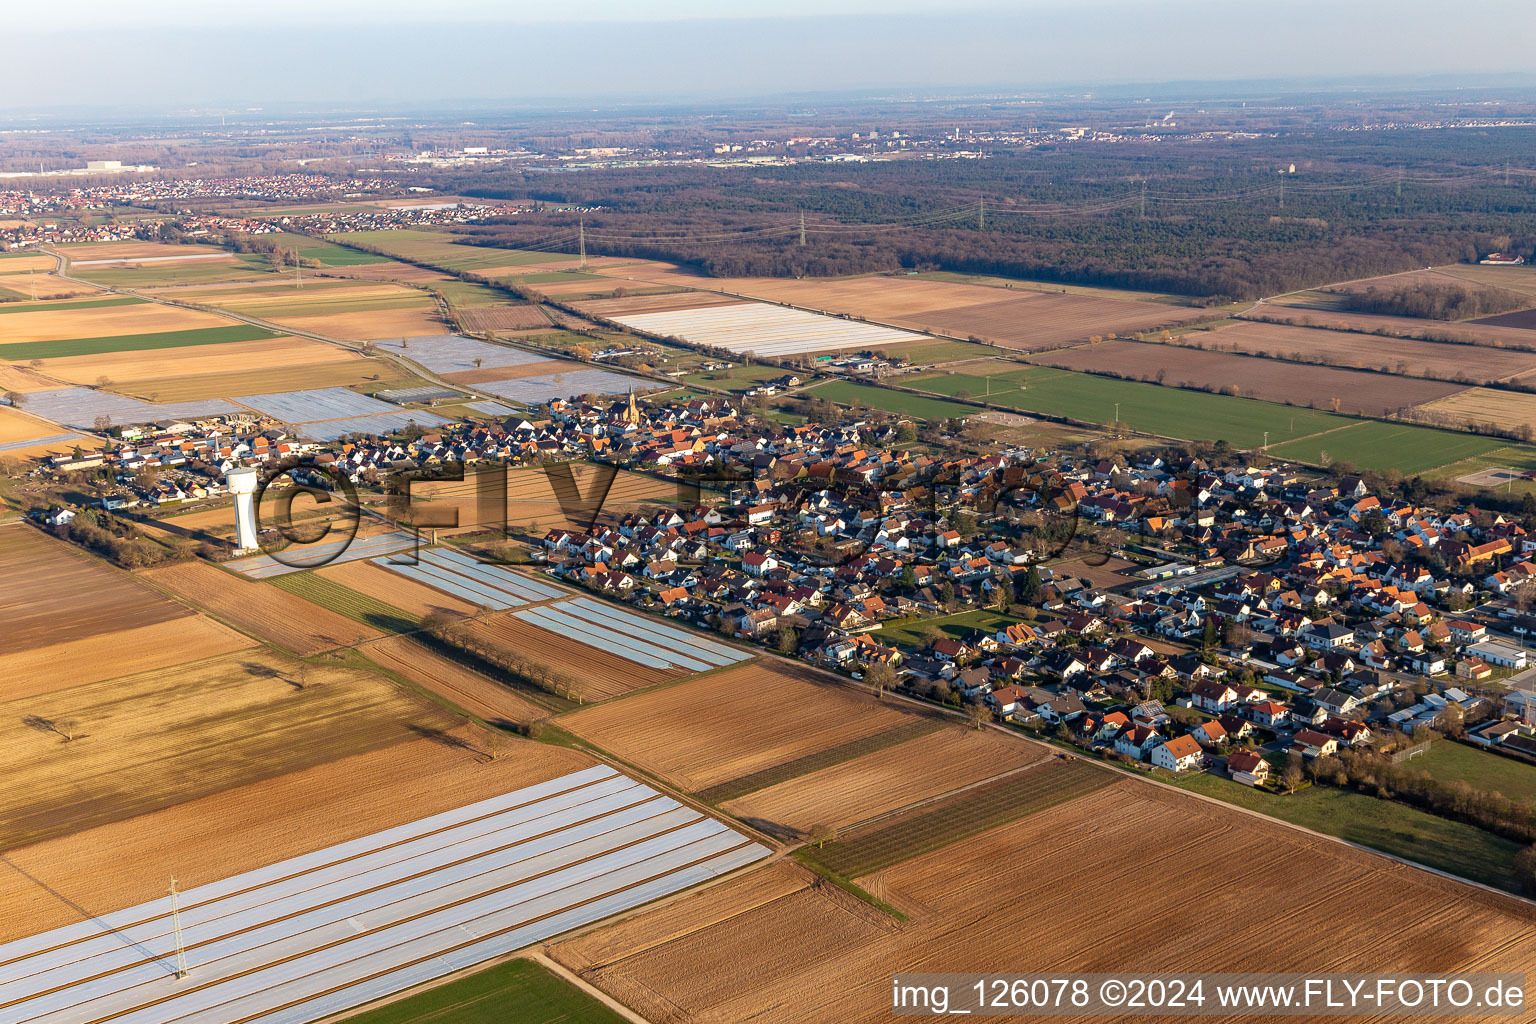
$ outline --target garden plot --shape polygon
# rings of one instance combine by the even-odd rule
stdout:
[[[504,610],[565,596],[565,591],[549,584],[516,574],[493,564],[479,562],[459,551],[448,549],[427,549],[418,552],[418,560],[414,565],[386,557],[373,559],[375,564],[406,578],[422,583],[474,604],[498,610]]]
[[[732,305],[631,314],[609,314],[609,320],[658,336],[680,338],[686,342],[765,357],[813,352],[868,348],[926,339],[921,334],[761,303],[741,303]]]
[[[526,405],[536,405],[552,400],[587,394],[623,394],[633,391],[640,392],[657,389],[661,386],[645,380],[601,370],[587,369],[575,369],[570,372],[526,377],[517,379],[486,382],[475,385],[478,389],[507,400]]]
[[[676,627],[662,624],[650,618],[619,610],[593,599],[581,597],[567,602],[515,611],[512,615],[522,621],[651,668],[664,669],[680,668],[692,672],[705,672],[750,659],[752,655]]]
[[[99,419],[105,418],[113,425],[161,422],[237,413],[242,411],[239,406],[222,399],[158,404],[94,389],[74,387],[32,392],[26,396],[24,407],[26,411],[64,425],[92,430]]]
[[[456,335],[410,337],[399,341],[379,341],[377,348],[408,359],[438,374],[468,371],[485,367],[509,367],[548,360],[548,356],[492,344]]]
[[[601,765],[181,893],[179,914],[189,974],[175,977],[177,948],[169,896],[0,946],[6,1021],[25,1022],[113,1019],[128,1024],[174,1020],[304,1022],[319,1019],[629,909],[760,860],[770,851],[728,827]]]

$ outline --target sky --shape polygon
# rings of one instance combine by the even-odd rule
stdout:
[[[7,11],[6,60],[0,63],[0,109],[14,112],[66,107],[133,108],[162,113],[291,105],[378,110],[466,102],[523,105],[560,101],[734,100],[819,92],[945,89],[1042,89],[1166,81],[1529,73],[1536,48],[1536,21],[1518,0],[1290,0],[1283,4],[1253,0],[852,0],[566,0],[555,3],[513,0],[363,0],[76,0],[58,7],[27,2]]]

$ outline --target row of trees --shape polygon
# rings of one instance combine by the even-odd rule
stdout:
[[[431,612],[420,621],[423,631],[436,641],[481,663],[545,692],[578,703],[584,702],[578,691],[579,682],[574,678],[537,659],[491,644],[468,627],[467,621],[443,612]]]
[[[1530,303],[1527,297],[1505,289],[1490,287],[1470,288],[1449,284],[1420,283],[1391,287],[1370,286],[1361,291],[1338,290],[1348,308],[1367,313],[1441,320],[1456,320],[1492,315],[1527,307]]]

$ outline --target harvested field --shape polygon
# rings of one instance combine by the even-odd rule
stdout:
[[[259,372],[258,368],[312,365],[361,358],[346,349],[307,339],[292,337],[277,337],[241,342],[179,347],[174,351],[158,350],[136,350],[42,359],[37,371],[70,383],[93,384],[102,376],[121,381],[171,377],[173,371],[179,376],[226,372]]]
[[[191,610],[154,592],[129,574],[29,527],[0,528],[0,576],[7,584],[0,592],[0,619],[7,627],[0,635],[0,655],[190,617]]]
[[[59,387],[58,382],[43,376],[29,369],[0,362],[0,392],[15,391],[26,393],[43,390],[49,390]]]
[[[1338,312],[1261,303],[1257,308],[1242,314],[1243,319],[1379,334],[1385,336],[1447,341],[1531,351],[1536,351],[1536,331],[1505,326],[1500,327],[1470,322],[1455,323],[1361,313]]]
[[[1472,322],[1481,325],[1515,328],[1526,330],[1536,330],[1536,310],[1528,309],[1478,319]]]
[[[148,335],[229,326],[232,322],[215,314],[152,303],[139,303],[119,306],[87,306],[64,309],[13,313],[5,316],[3,342],[6,346],[26,342],[65,341],[73,339]]]
[[[5,849],[129,817],[261,779],[456,726],[460,720],[377,675],[335,666],[303,665],[267,652],[251,652],[74,687],[0,705],[0,847]]]
[[[1221,390],[1243,397],[1352,414],[1378,416],[1433,401],[1465,389],[1463,385],[1390,375],[1268,360],[1260,357],[1125,341],[1110,342],[1034,356],[1033,362],[1078,371],[1109,373],[1144,380],[1155,380],[1161,371],[1169,386],[1192,386],[1201,390]]]
[[[1078,295],[1031,292],[1006,299],[931,311],[892,320],[900,326],[968,338],[975,337],[1011,350],[1034,351],[1050,349],[1100,336],[1136,332],[1186,323],[1211,316],[1208,311],[1132,300],[1090,298]]]
[[[1486,388],[1469,388],[1448,397],[1426,404],[1416,411],[1414,419],[1449,427],[1483,426],[1490,425],[1502,430],[1525,428],[1536,433],[1536,394],[1515,392]]]
[[[203,562],[191,562],[145,572],[143,578],[201,607],[243,631],[283,647],[302,657],[380,636],[379,632],[351,619],[317,607],[292,594],[265,583],[251,581]]]
[[[224,286],[193,290],[176,290],[175,297],[181,300],[210,305],[265,319],[293,316],[356,313],[386,310],[432,308],[435,300],[428,292],[391,283],[356,282],[345,280],[320,280],[296,287],[291,281],[285,281],[235,287]]]
[[[890,1019],[890,976],[906,971],[977,971],[977,952],[1029,939],[1029,970],[1036,972],[1115,972],[1134,962],[1144,972],[1243,971],[1257,961],[1276,971],[1386,972],[1529,971],[1536,968],[1536,918],[1528,906],[1214,804],[1126,780],[861,879],[860,884],[911,916],[903,927],[843,902],[836,891],[783,865],[769,866],[555,946],[551,955],[658,1024],[705,1020],[795,1024],[804,1021],[874,1022]],[[1132,920],[1098,907],[1106,874],[1147,862],[1164,866],[1157,884],[1141,890]],[[1227,929],[1180,927],[1198,901],[1244,910],[1247,941],[1235,949]],[[1352,942],[1340,945],[1316,931],[1315,920],[1349,906]],[[1254,863],[1282,864],[1306,885],[1278,885],[1273,872],[1253,871]],[[1171,926],[1178,929],[1178,943],[1160,942]]]
[[[1484,346],[1392,338],[1358,333],[1252,321],[1246,321],[1206,332],[1198,331],[1173,338],[1171,344],[1189,346],[1200,343],[1204,348],[1308,361],[1327,361],[1338,365],[1448,380],[1462,379],[1477,382],[1497,381],[1536,369],[1536,354]]]
[[[732,304],[739,301],[735,298],[705,291],[677,291],[641,296],[631,296],[591,300],[575,303],[576,308],[589,315],[606,317],[616,314],[630,314],[648,312],[658,312]]]
[[[139,241],[99,242],[61,245],[57,247],[59,252],[64,255],[73,263],[171,258],[198,255],[231,255],[226,251],[214,247],[191,244],[174,244]]]
[[[489,679],[405,637],[391,637],[368,645],[362,649],[367,658],[382,668],[404,677],[491,724],[504,727],[546,719],[551,715],[545,708],[523,698],[514,690]]]
[[[439,271],[404,263],[387,261],[379,263],[349,266],[340,268],[328,268],[325,272],[326,277],[343,277],[355,280],[388,281],[410,284],[436,285],[458,279]]]
[[[16,700],[114,677],[165,668],[253,647],[255,641],[205,616],[197,615],[146,625],[96,633],[60,643],[41,645],[0,655],[0,701]]]
[[[119,381],[112,386],[114,391],[147,400],[163,402],[185,402],[211,398],[228,398],[246,394],[349,386],[399,380],[401,371],[393,365],[375,359],[348,358],[337,361],[288,366]]]
[[[445,326],[432,307],[315,315],[286,315],[273,318],[273,322],[295,329],[349,341],[377,340],[404,337],[441,334]]]
[[[56,299],[66,299],[99,293],[100,289],[93,285],[83,282],[63,279],[51,273],[20,273],[10,274],[0,273],[0,296],[14,296],[18,298],[43,300]],[[53,260],[48,260],[48,266],[53,267]]]
[[[768,834],[785,837],[806,836],[814,825],[825,824],[842,829],[916,803],[1042,761],[1051,756],[1046,748],[1020,742],[989,730],[981,732],[955,723],[938,730],[844,763],[805,775],[722,805],[723,810]]]
[[[689,792],[693,792],[910,722],[913,713],[880,702],[806,666],[770,661],[743,666],[580,711],[560,719],[561,726]]]
[[[888,748],[903,744],[937,731],[948,724],[940,715],[914,717],[889,729],[834,746],[826,747],[795,759],[778,763],[761,770],[716,784],[694,794],[702,800],[716,804],[738,800],[744,796],[849,762],[868,758]]]
[[[682,670],[653,668],[639,665],[618,656],[505,615],[498,615],[488,619],[478,620],[466,626],[469,632],[491,648],[540,662],[572,680],[574,684],[574,695],[584,702],[604,700],[686,675]]]
[[[466,329],[473,331],[525,330],[550,326],[550,322],[537,305],[531,304],[466,308],[458,310],[458,317]]]
[[[601,515],[603,521],[616,520],[632,512],[656,507],[661,504],[698,502],[698,493],[680,483],[639,473],[584,462],[469,474],[464,481],[427,481],[411,484],[411,497],[438,526],[456,521],[459,527],[497,525],[484,516],[494,516],[498,504],[500,480],[504,475],[506,491],[506,525],[513,529],[529,529],[536,523],[542,531],[559,528],[589,530]]]
[[[460,615],[472,615],[480,610],[476,605],[419,583],[365,560],[332,563],[316,570],[316,575],[388,604],[417,619],[436,612]]]
[[[1119,775],[1099,765],[1072,756],[1057,754],[1046,760],[1037,759],[1029,769],[944,798],[938,802],[871,821],[806,855],[842,877],[854,877],[882,869],[921,854],[940,849],[997,826],[1077,798],[1118,781]]]
[[[13,850],[0,863],[0,942],[163,896],[166,877],[174,873],[183,886],[197,886],[585,768],[594,763],[587,756],[565,748],[507,738],[508,754],[492,761],[483,756],[484,730],[466,725],[441,734],[334,758],[324,763],[194,799],[136,817]]]
[[[34,442],[59,436],[59,428],[53,423],[27,414],[19,409],[0,405],[0,451],[13,450],[15,446],[24,446],[29,442]],[[75,435],[77,441],[59,442],[66,451],[76,443],[93,445],[91,440]]]

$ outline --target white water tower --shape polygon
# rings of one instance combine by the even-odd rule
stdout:
[[[238,467],[227,472],[225,476],[226,486],[235,499],[236,537],[236,555],[251,554],[258,549],[255,510],[255,494],[258,484],[258,473],[254,467]]]

